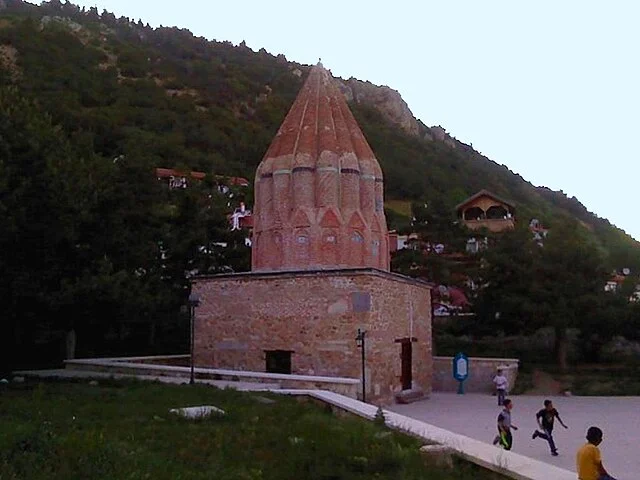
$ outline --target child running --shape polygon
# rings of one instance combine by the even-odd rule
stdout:
[[[537,422],[542,432],[536,429],[533,433],[532,439],[541,438],[547,441],[551,451],[551,455],[558,456],[558,452],[552,435],[555,417],[557,418],[560,424],[566,429],[568,428],[563,422],[559,416],[558,412],[554,407],[552,401],[548,399],[544,401],[544,408],[537,412],[536,417]]]
[[[504,408],[498,416],[497,421],[498,434],[494,439],[493,444],[497,446],[498,442],[505,450],[511,450],[513,443],[513,439],[511,430],[518,430],[518,427],[511,422],[511,411],[513,407],[513,402],[509,399],[505,399],[503,403]]]

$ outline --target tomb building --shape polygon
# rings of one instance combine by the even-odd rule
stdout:
[[[196,277],[191,287],[201,300],[195,315],[194,359],[197,366],[216,368],[285,374],[300,381],[299,386],[330,389],[378,403],[415,399],[430,394],[432,367],[430,286],[425,283],[389,271],[389,238],[384,212],[383,173],[374,154],[330,73],[320,63],[312,68],[303,86],[256,171],[253,215],[252,272]],[[359,382],[357,388],[351,388],[355,379]]]

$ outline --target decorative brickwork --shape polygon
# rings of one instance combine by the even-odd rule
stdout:
[[[202,277],[195,280],[193,288],[203,301],[196,312],[195,335],[195,365],[244,370],[265,371],[266,351],[291,351],[291,374],[361,378],[361,352],[355,341],[358,327],[366,330],[365,354],[367,402],[390,403],[402,384],[401,339],[412,339],[411,374],[414,386],[430,393],[432,370],[430,288],[425,284],[399,275],[372,269],[347,269],[314,271],[256,273]]]
[[[258,168],[256,172],[252,261],[252,271],[304,270],[355,267],[370,267],[389,270],[389,242],[383,206],[383,180],[380,166],[342,95],[329,73],[319,64],[314,67]]]

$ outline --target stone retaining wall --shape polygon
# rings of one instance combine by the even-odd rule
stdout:
[[[260,372],[213,369],[198,367],[194,369],[196,380],[222,380],[234,382],[248,382],[267,385],[270,389],[274,384],[286,389],[317,389],[330,391],[355,399],[361,390],[361,384],[359,379],[351,378],[280,374]],[[179,361],[186,356],[177,356],[103,358],[99,359],[83,359],[65,360],[65,369],[72,370],[117,374],[167,376],[189,378],[191,369],[187,367],[166,364],[167,361]]]
[[[464,388],[465,392],[490,393],[494,391],[494,385],[492,380],[497,371],[498,367],[502,367],[504,373],[508,380],[508,392],[512,389],[515,383],[517,376],[519,363],[519,359],[507,358],[495,358],[469,357],[469,376],[464,383]],[[445,357],[435,356],[433,359],[433,390],[449,392],[458,390],[458,383],[453,377],[453,357]]]

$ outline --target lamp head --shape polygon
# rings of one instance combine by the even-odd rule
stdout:
[[[200,298],[198,294],[194,292],[189,293],[188,301],[188,305],[192,307],[196,307],[200,305]]]

